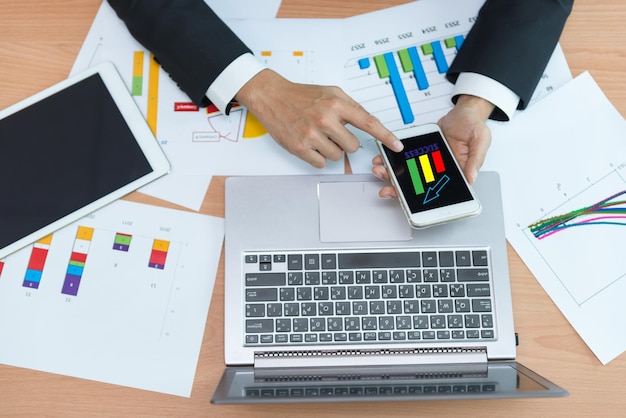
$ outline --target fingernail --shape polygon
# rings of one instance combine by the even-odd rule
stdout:
[[[396,139],[393,143],[393,147],[394,151],[398,152],[403,150],[404,146],[402,142],[400,140]]]

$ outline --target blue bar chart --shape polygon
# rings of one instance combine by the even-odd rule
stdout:
[[[359,70],[369,75],[376,75],[381,81],[390,86],[403,125],[409,125],[415,122],[415,111],[409,98],[409,92],[415,89],[419,92],[425,92],[442,81],[445,74],[448,70],[451,62],[456,54],[460,49],[464,40],[464,34],[458,34],[442,39],[433,40],[419,45],[413,45],[393,51],[389,51],[369,57],[362,57],[357,60]],[[428,92],[422,97],[432,97],[432,92]],[[425,68],[429,69],[428,74]]]

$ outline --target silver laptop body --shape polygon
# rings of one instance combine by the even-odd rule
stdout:
[[[371,175],[333,175],[230,177],[226,181],[225,204],[225,362],[228,367],[213,398],[213,403],[298,402],[350,400],[563,396],[566,392],[515,362],[516,345],[499,179],[497,173],[481,173],[475,187],[483,208],[481,215],[417,231],[409,226],[396,199],[379,199],[378,192],[383,183]]]

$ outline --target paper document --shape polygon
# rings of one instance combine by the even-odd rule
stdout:
[[[426,123],[435,123],[452,108],[451,97],[453,86],[444,76],[472,26],[484,0],[421,0],[382,10],[356,16],[345,19],[342,55],[344,59],[344,89],[367,110],[379,118],[388,129],[395,130]],[[571,79],[571,74],[561,49],[558,45],[533,96],[534,100],[554,90]],[[362,132],[355,131],[364,148],[348,156],[353,173],[369,173],[371,169],[371,159],[379,153],[373,140]]]
[[[190,396],[211,298],[223,237],[223,219],[124,201],[118,201],[0,261],[0,334],[3,342],[0,346],[0,362],[10,365],[182,396]]]
[[[483,169],[497,171],[501,174],[507,238],[548,294],[601,362],[605,364],[626,350],[626,335],[623,330],[623,296],[626,292],[626,215],[626,185],[626,122],[608,100],[588,73],[584,73],[506,123],[491,123],[493,141]],[[533,224],[544,229],[531,230]]]

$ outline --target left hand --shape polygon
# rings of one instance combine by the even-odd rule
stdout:
[[[476,180],[478,172],[484,161],[491,142],[491,130],[486,126],[486,122],[494,107],[490,102],[475,96],[461,95],[452,110],[438,121],[452,151],[456,158],[468,181],[472,183]],[[372,161],[373,166],[372,173],[385,181],[389,181],[389,174],[385,168],[381,156],[377,155]],[[393,186],[384,186],[379,193],[380,197],[388,198],[397,197],[397,192]]]

